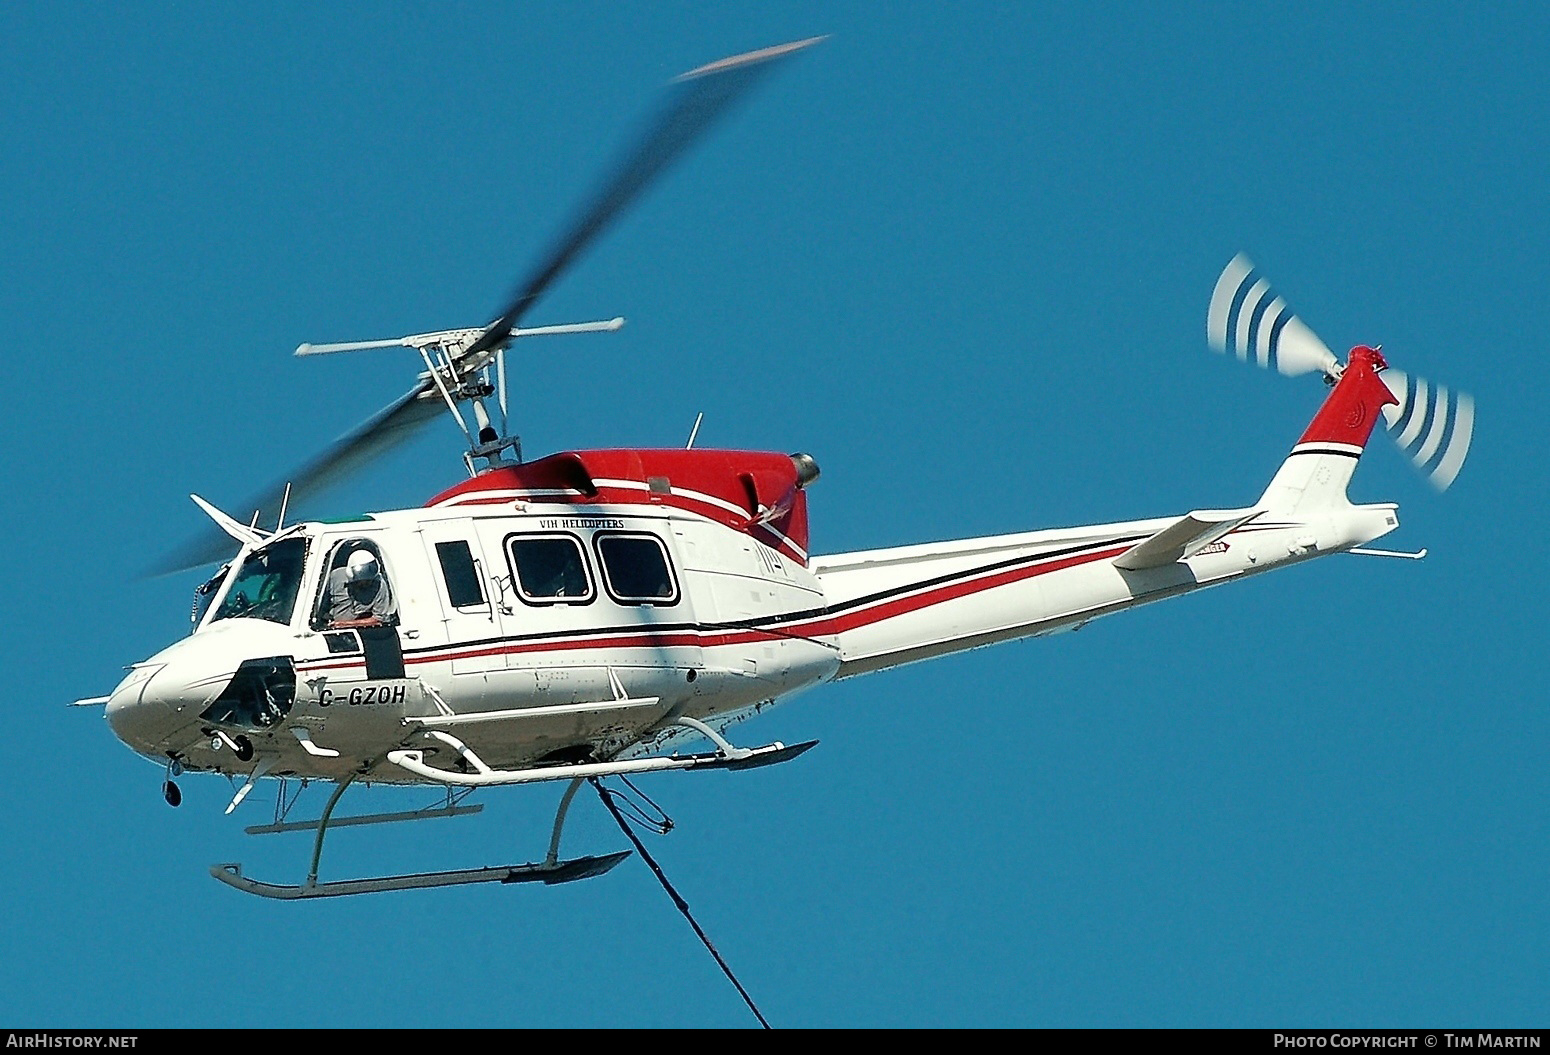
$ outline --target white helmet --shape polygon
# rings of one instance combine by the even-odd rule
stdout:
[[[378,563],[374,555],[369,551],[363,548],[354,551],[348,556],[346,581],[353,583],[374,581],[378,576],[379,572]]]

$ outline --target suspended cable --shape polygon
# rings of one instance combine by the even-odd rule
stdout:
[[[661,807],[626,776],[620,774],[619,779],[633,793],[634,799],[615,792],[625,808],[624,812],[637,824],[658,835],[665,835],[675,827],[674,822]]]
[[[693,916],[687,902],[681,897],[625,819],[614,800],[623,797],[620,793],[604,787],[596,776],[588,779],[622,831],[632,843],[637,851],[711,955],[722,971],[731,982],[764,1029],[773,1028],[759,1010],[753,1000]],[[631,788],[645,798],[632,783]]]

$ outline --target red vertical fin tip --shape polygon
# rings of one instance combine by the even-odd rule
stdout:
[[[1340,444],[1360,449],[1365,446],[1384,406],[1399,402],[1377,374],[1388,366],[1378,350],[1364,346],[1352,348],[1344,373],[1299,441],[1298,445],[1324,443]]]

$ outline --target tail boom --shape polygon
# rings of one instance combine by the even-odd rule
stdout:
[[[1376,349],[1356,348],[1342,376],[1257,503],[1242,509],[1202,510],[1172,517],[816,557],[811,566],[825,593],[825,613],[811,628],[831,637],[841,652],[840,678],[1014,639],[1077,629],[1096,617],[1363,545],[1396,529],[1398,522],[1394,504],[1352,505],[1345,487],[1385,406],[1396,401],[1378,374],[1386,365]]]

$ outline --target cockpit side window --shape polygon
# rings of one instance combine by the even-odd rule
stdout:
[[[324,569],[312,618],[312,629],[320,630],[332,627],[392,626],[398,624],[399,612],[391,578],[378,546],[369,539],[355,538],[345,540],[334,547]]]
[[[238,569],[211,622],[229,618],[255,618],[289,625],[301,583],[307,549],[307,538],[293,537],[275,542],[249,555]]]

